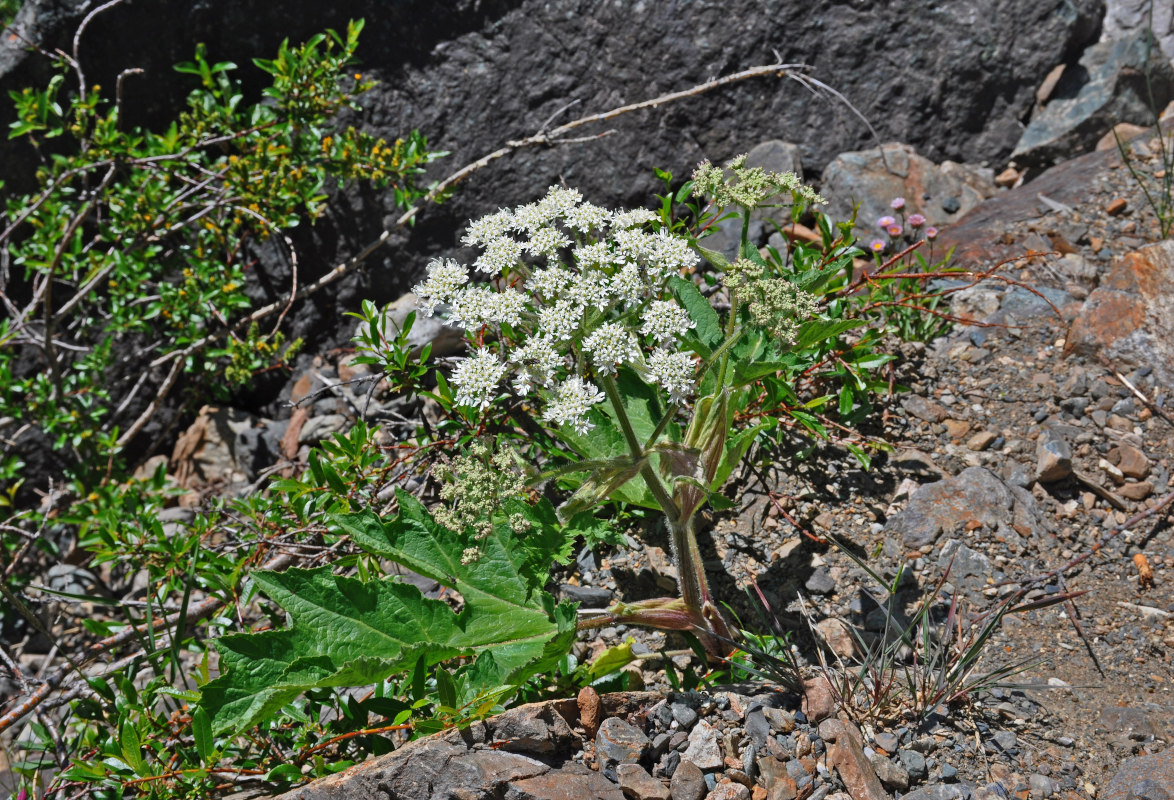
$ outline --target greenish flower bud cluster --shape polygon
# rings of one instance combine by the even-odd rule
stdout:
[[[768,277],[766,268],[748,259],[737,259],[727,270],[724,282],[739,306],[746,305],[755,323],[764,327],[781,340],[793,345],[802,322],[812,317],[818,309],[818,299],[816,295],[801,290],[785,279]]]
[[[774,196],[785,195],[808,204],[825,204],[825,200],[810,187],[806,185],[792,172],[767,171],[759,167],[746,167],[747,155],[743,154],[729,161],[724,169],[713,165],[708,160],[701,163],[692,176],[694,182],[693,197],[711,197],[715,205],[723,208],[735,205],[748,209],[756,208]],[[727,176],[726,169],[733,175]]]
[[[434,509],[434,518],[441,524],[454,531],[463,532],[471,529],[474,542],[481,542],[492,532],[494,520],[508,499],[525,496],[525,478],[516,468],[513,452],[506,450],[495,451],[490,443],[479,439],[471,445],[468,454],[455,456],[451,465],[443,471],[442,477],[445,481],[439,493],[445,504]],[[529,521],[519,514],[509,515],[508,522],[515,533],[524,533],[530,526]],[[462,563],[467,564],[476,561],[480,554],[478,545],[474,544],[463,551]]]

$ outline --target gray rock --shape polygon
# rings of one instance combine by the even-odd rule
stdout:
[[[687,761],[692,763],[703,770],[715,769],[723,765],[723,761],[720,740],[720,734],[718,730],[702,719],[691,731],[688,742],[688,747],[682,755],[682,763]]]
[[[757,747],[765,747],[766,741],[769,737],[771,732],[771,727],[765,715],[761,706],[754,706],[747,713],[744,720],[744,727],[746,732]]]
[[[874,737],[874,742],[877,747],[882,749],[891,754],[897,751],[899,746],[899,738],[894,734],[886,731],[877,733]]]
[[[805,583],[805,588],[810,592],[814,594],[825,595],[830,594],[835,590],[836,586],[835,582],[831,577],[829,571],[823,567],[819,567],[814,570]]]
[[[915,750],[909,749],[900,749],[898,752],[898,758],[907,770],[911,779],[917,781],[924,780],[927,776],[927,769],[925,756],[921,753]]]
[[[681,729],[687,731],[691,729],[698,719],[698,714],[694,709],[683,703],[672,703],[669,707],[674,720],[677,722]]]
[[[1059,787],[1056,781],[1047,776],[1035,773],[1029,776],[1028,781],[1032,798],[1037,798],[1042,800],[1051,796],[1057,792]]]
[[[612,603],[613,595],[611,591],[603,587],[566,584],[559,584],[559,594],[562,600],[579,603],[581,608],[599,609],[605,608]]]
[[[930,225],[943,225],[954,221],[997,191],[992,170],[969,167],[949,161],[939,165],[920,155],[909,145],[892,143],[868,150],[838,154],[824,169],[821,192],[829,201],[828,211],[837,219],[847,219],[854,205],[860,204],[856,227],[868,231],[868,237],[881,232],[876,226],[877,218],[894,214],[890,204],[897,196],[906,200],[904,214],[921,213]]]
[[[433,797],[491,797],[502,796],[504,800],[566,800],[570,798],[598,798],[602,800],[625,800],[625,796],[620,787],[599,773],[590,770],[580,764],[570,764],[562,768],[537,776],[511,781],[503,794],[479,794],[469,793],[446,795],[438,794]],[[400,798],[394,794],[378,796],[381,800],[387,796]]]
[[[890,518],[885,527],[886,534],[899,536],[905,547],[912,549],[931,544],[945,531],[965,528],[966,524],[975,520],[991,531],[1014,536],[1016,525],[1038,532],[1044,528],[1034,498],[1020,487],[1009,486],[984,467],[970,467],[954,477],[920,487],[913,495],[904,509]]]
[[[638,764],[621,764],[617,766],[618,784],[626,796],[632,800],[672,800],[668,787],[653,777]]]
[[[1134,37],[1151,27],[1150,11],[1152,7],[1152,29],[1159,45],[1167,58],[1174,61],[1174,6],[1164,3],[1150,3],[1150,0],[1106,0],[1101,42],[1112,41]]]
[[[887,789],[904,791],[909,787],[910,775],[902,765],[876,753],[868,759],[878,778]]]
[[[958,540],[952,539],[943,545],[937,561],[939,567],[944,568],[948,565],[952,565],[950,575],[953,580],[970,576],[983,579],[991,573],[992,566],[989,557],[963,544]]]
[[[959,784],[936,784],[931,786],[921,787],[903,796],[902,800],[964,800],[968,797],[969,791]]]
[[[670,790],[673,800],[702,800],[707,792],[705,777],[700,768],[688,760],[682,760],[672,776],[670,784]]]
[[[1118,122],[1149,124],[1153,121],[1146,85],[1146,44],[1143,36],[1138,35],[1123,40],[1100,43],[1086,50],[1080,59],[1078,67],[1065,69],[1047,105],[1035,114],[1016,146],[1011,157],[1021,165],[1044,166],[1091,149],[1099,138]],[[1174,97],[1174,69],[1158,48],[1154,48],[1149,61],[1150,86],[1157,109],[1161,111]]]
[[[580,737],[572,731],[566,720],[550,704],[531,704],[517,708],[510,714],[504,714],[485,722],[486,733],[494,740],[501,743],[498,749],[506,751],[546,756],[581,746]]]
[[[1062,435],[1053,429],[1044,427],[1037,441],[1035,479],[1042,483],[1054,483],[1065,479],[1072,474],[1072,452],[1071,447]]]
[[[605,775],[612,778],[615,774],[615,766],[621,763],[638,763],[651,743],[644,733],[619,717],[609,717],[602,722],[596,736],[596,756]]]

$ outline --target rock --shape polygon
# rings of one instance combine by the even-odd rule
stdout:
[[[567,584],[560,584],[559,589],[560,598],[565,601],[578,603],[582,609],[604,609],[612,603],[613,593],[604,587],[594,586],[586,586]]]
[[[1118,40],[1135,36],[1152,27],[1156,41],[1167,58],[1174,61],[1174,7],[1164,3],[1151,3],[1147,0],[1106,0],[1101,37],[1102,42]],[[1153,16],[1151,21],[1150,14],[1151,8]]]
[[[1000,535],[1015,536],[1017,526],[1032,531],[1043,530],[1043,523],[1033,498],[1020,487],[1010,486],[987,469],[980,467],[970,467],[954,477],[923,486],[914,493],[905,508],[889,519],[885,526],[886,534],[898,537],[907,548],[914,549],[933,544],[944,531],[963,528],[969,523],[976,522]]]
[[[780,733],[785,734],[790,733],[795,727],[795,721],[794,716],[785,710],[767,706],[762,709],[763,714],[769,723],[771,732],[776,734]]]
[[[691,730],[698,720],[698,715],[696,711],[685,703],[673,703],[669,706],[673,719],[677,722],[680,729],[686,731]]]
[[[1127,483],[1118,488],[1118,492],[1121,496],[1131,500],[1138,501],[1144,500],[1153,493],[1153,484],[1147,481],[1132,483]]]
[[[1092,292],[1067,332],[1064,356],[1077,354],[1096,362],[1102,359],[1110,361],[1118,370],[1127,371],[1140,366],[1152,367],[1156,381],[1166,387],[1174,387],[1174,342],[1162,332],[1174,329],[1174,250],[1174,241],[1167,240],[1127,254],[1118,260],[1100,287]]]
[[[314,446],[340,432],[345,430],[348,426],[347,418],[341,414],[326,414],[308,418],[299,432],[298,444]]]
[[[917,418],[930,423],[939,423],[949,417],[949,411],[939,404],[918,395],[910,395],[902,400],[901,404],[906,412]]]
[[[829,572],[825,567],[819,567],[814,570],[805,583],[805,588],[810,592],[814,594],[825,595],[830,594],[835,591],[836,585]]]
[[[905,214],[921,213],[930,225],[939,226],[952,222],[997,191],[992,170],[965,166],[949,161],[939,165],[920,155],[910,145],[891,143],[877,148],[838,154],[824,169],[821,192],[829,201],[828,211],[835,219],[847,219],[854,205],[860,205],[856,226],[871,233],[877,232],[876,219],[893,213],[890,203],[896,197],[906,198]]]
[[[201,408],[196,419],[177,440],[170,459],[171,471],[180,487],[195,489],[215,483],[240,484],[254,479],[259,471],[275,463],[279,457],[277,423],[225,406],[205,406]],[[258,429],[274,427],[274,438],[259,434]]]
[[[502,743],[497,749],[504,751],[546,756],[571,749],[572,745],[579,746],[580,738],[572,731],[565,718],[551,704],[535,703],[518,707],[511,713],[500,715],[485,722],[486,731],[494,740]]]
[[[1128,758],[1123,761],[1120,768],[1098,794],[1098,800],[1170,800],[1174,795],[1169,789],[1174,786],[1174,748],[1167,748],[1159,753]]]
[[[600,698],[596,690],[587,685],[578,692],[577,701],[580,714],[580,722],[588,737],[594,738],[598,732],[603,718],[603,711]]]
[[[1111,130],[1098,140],[1095,147],[1096,151],[1109,150],[1115,150],[1119,148],[1118,142],[1125,144],[1153,129],[1146,126],[1123,122],[1114,125]]]
[[[966,445],[969,450],[977,452],[986,451],[998,437],[998,434],[992,431],[981,431],[971,436]]]
[[[836,770],[853,800],[888,800],[889,796],[863,752],[861,735],[855,726],[836,720],[825,720],[820,726],[821,736],[827,741],[833,743],[828,746],[827,759],[829,767]]]
[[[904,767],[881,755],[874,755],[869,758],[869,762],[882,784],[888,789],[905,791],[909,786],[910,776]]]
[[[915,750],[909,749],[898,749],[898,756],[899,759],[908,772],[911,779],[915,781],[923,780],[927,777],[928,771],[925,756],[921,753]]]
[[[703,773],[697,766],[688,760],[682,760],[677,768],[673,773],[670,783],[670,791],[672,800],[702,800],[708,792]]]
[[[602,721],[596,736],[596,757],[605,775],[614,774],[615,766],[621,763],[638,763],[643,756],[650,742],[644,733],[619,717],[610,717]]]
[[[1149,461],[1141,451],[1127,444],[1120,444],[1109,451],[1108,458],[1109,462],[1117,466],[1124,476],[1139,479],[1144,479],[1149,475],[1150,469]]]
[[[689,744],[682,756],[682,764],[687,760],[703,770],[717,769],[723,765],[719,731],[702,719],[692,730],[688,739]]]
[[[970,796],[969,789],[955,784],[938,784],[930,786],[921,787],[904,795],[902,800],[963,800]],[[1003,795],[998,795],[999,798],[1006,794],[1005,789]],[[974,796],[977,800],[977,792]]]
[[[899,739],[895,734],[885,731],[877,733],[874,737],[874,743],[878,749],[884,750],[887,754],[892,754],[897,752],[899,745]]]
[[[729,782],[723,782],[717,784],[714,789],[706,795],[706,800],[751,800],[751,791],[741,784]]]
[[[1035,479],[1042,483],[1053,483],[1067,478],[1072,473],[1072,454],[1071,447],[1061,434],[1050,428],[1043,428],[1037,441]]]
[[[948,435],[953,440],[958,441],[965,437],[970,431],[971,427],[970,422],[948,418],[942,421]]]
[[[1033,116],[1011,156],[1019,165],[1044,166],[1089,150],[1105,132],[1118,122],[1146,123],[1152,120],[1145,76],[1146,48],[1144,37],[1135,36],[1121,41],[1100,43],[1086,50],[1080,58],[1080,69],[1067,69],[1058,81],[1052,100]],[[1153,52],[1149,64],[1150,83],[1157,108],[1163,108],[1174,96],[1174,67],[1157,52]]]
[[[624,800],[625,796],[621,788],[599,773],[591,771],[580,765],[572,764],[562,769],[534,777],[511,781],[504,795],[505,800],[581,800],[588,797],[603,800]],[[438,794],[433,797],[463,797],[494,796],[490,794],[477,795],[471,794],[460,794],[448,795]],[[399,799],[400,795],[382,795]]]
[[[642,767],[637,764],[621,764],[616,767],[619,785],[625,796],[633,800],[672,800],[669,790],[661,781],[655,779]]]
[[[952,539],[943,546],[937,560],[938,567],[944,569],[950,566],[950,576],[952,581],[971,576],[984,579],[992,573],[992,565],[989,557],[982,553],[962,544],[957,540]]]
[[[848,660],[855,659],[860,655],[856,641],[846,623],[837,618],[826,618],[817,623],[816,628],[823,640],[834,653],[841,658]]]
[[[836,710],[835,694],[826,677],[821,674],[803,681],[803,695],[801,703],[801,709],[809,722],[816,723],[833,715]]]

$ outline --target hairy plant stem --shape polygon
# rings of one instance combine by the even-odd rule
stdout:
[[[705,606],[712,604],[702,561],[693,528],[693,514],[683,515],[679,506],[666,488],[661,478],[646,457],[645,451],[635,433],[625,409],[613,375],[600,375],[599,379],[614,410],[633,458],[643,462],[639,472],[664,513],[670,536],[671,548],[678,572],[678,581],[685,609],[703,618]]]

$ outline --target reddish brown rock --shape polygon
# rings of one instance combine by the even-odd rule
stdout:
[[[827,678],[822,674],[803,682],[803,695],[801,709],[810,722],[814,723],[832,716],[836,710],[835,693]]]
[[[1125,498],[1137,501],[1143,500],[1151,495],[1153,491],[1153,485],[1147,481],[1133,483],[1127,483],[1123,485],[1118,489],[1118,493]]]
[[[1155,379],[1165,386],[1174,386],[1174,344],[1167,333],[1174,328],[1174,241],[1164,241],[1125,255],[1118,260],[1102,285],[1090,294],[1081,313],[1073,322],[1066,337],[1065,356],[1078,354],[1096,362],[1104,358],[1120,370],[1144,366],[1153,367]]]
[[[833,743],[828,746],[828,764],[838,772],[844,784],[853,800],[888,800],[889,796],[864,753],[861,734],[853,725],[837,720],[826,720],[820,727],[821,736],[827,741]]]
[[[1150,467],[1148,459],[1139,449],[1126,444],[1122,444],[1113,448],[1108,455],[1108,461],[1118,467],[1124,476],[1141,479],[1149,475]]]
[[[603,718],[603,710],[599,695],[593,687],[587,686],[580,690],[577,697],[577,702],[580,714],[580,721],[587,736],[591,738],[595,737]]]

